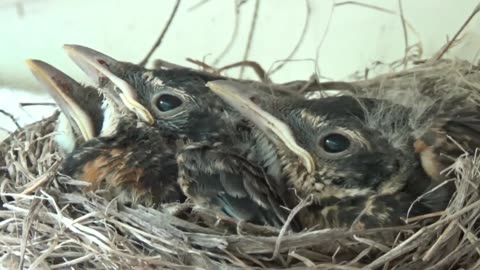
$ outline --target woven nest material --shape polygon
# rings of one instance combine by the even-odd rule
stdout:
[[[5,207],[0,210],[0,244],[1,264],[8,269],[26,268],[32,269],[199,269],[270,268],[298,269],[313,266],[326,269],[480,269],[480,244],[475,227],[480,210],[479,186],[480,182],[479,162],[475,156],[462,155],[453,166],[457,191],[445,212],[432,214],[436,219],[426,224],[423,219],[401,227],[355,231],[339,229],[326,229],[295,233],[249,224],[238,224],[228,219],[219,219],[213,214],[200,209],[193,211],[188,203],[167,205],[159,210],[140,206],[132,207],[104,199],[100,192],[82,192],[83,183],[58,174],[57,169],[61,159],[52,140],[57,113],[49,118],[25,127],[12,135],[1,146],[0,195]],[[371,79],[352,82],[354,91],[365,96],[379,89],[400,89],[406,93],[417,91],[437,98],[451,93],[473,92],[464,102],[476,102],[480,85],[480,72],[471,64],[443,61]],[[378,237],[387,233],[396,237]]]

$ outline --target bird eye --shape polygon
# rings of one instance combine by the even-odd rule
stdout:
[[[345,136],[337,133],[333,133],[328,135],[323,138],[321,143],[324,150],[328,153],[333,153],[331,154],[340,153],[346,151],[350,146],[351,144],[349,139]]]
[[[178,107],[182,105],[182,103],[183,103],[181,99],[175,96],[168,94],[164,94],[160,96],[159,96],[156,103],[157,108],[162,112],[167,112],[173,110]]]

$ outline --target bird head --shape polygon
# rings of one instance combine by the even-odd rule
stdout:
[[[223,79],[222,77],[194,71],[186,68],[172,69],[162,69],[150,70],[134,64],[118,61],[109,56],[89,48],[77,45],[65,45],[64,47],[69,55],[96,83],[104,91],[109,92],[120,97],[121,101],[144,122],[158,127],[172,136],[192,139],[196,141],[212,136],[216,136],[232,124],[241,120],[234,117],[236,115],[226,111],[224,102],[208,89],[205,85],[208,81]],[[252,91],[257,91],[254,86]]]
[[[103,99],[95,87],[82,85],[66,74],[49,64],[40,60],[28,59],[27,64],[34,75],[48,93],[54,100],[59,107],[62,113],[58,122],[56,140],[58,145],[69,153],[73,148],[77,141],[87,141],[99,135],[106,126],[104,122]]]
[[[316,199],[320,200],[328,198],[340,199],[348,197],[376,194],[385,194],[397,192],[404,187],[410,176],[418,165],[409,135],[408,124],[404,117],[408,115],[407,108],[390,104],[381,100],[356,98],[347,96],[325,98],[312,100],[293,98],[265,98],[245,94],[242,85],[229,81],[214,81],[207,84],[213,91],[254,125],[255,131],[257,156],[265,165],[269,173],[281,178],[286,177],[288,184],[303,195],[313,194]]]
[[[61,173],[90,183],[89,188],[94,189],[104,187],[110,189],[109,195],[119,196],[120,201],[133,202],[142,202],[148,205],[181,200],[183,196],[176,181],[177,177],[177,166],[175,160],[176,147],[175,143],[165,138],[159,129],[138,120],[121,101],[118,96],[107,92],[104,99],[97,88],[82,85],[58,69],[40,60],[28,60],[27,64],[35,75],[58,105],[64,116],[57,124],[57,131],[54,139],[58,145],[66,154],[65,159],[60,169]]]

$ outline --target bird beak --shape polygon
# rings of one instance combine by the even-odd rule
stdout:
[[[28,59],[26,63],[33,74],[37,79],[45,88],[58,105],[70,122],[77,126],[77,127],[85,141],[89,140],[95,137],[95,130],[93,121],[89,114],[80,106],[88,101],[75,100],[79,97],[73,94],[76,92],[82,91],[84,87],[64,73],[52,66],[40,60]]]
[[[303,148],[297,144],[292,131],[286,124],[263,109],[251,100],[256,97],[251,92],[247,90],[243,84],[237,82],[225,80],[218,80],[216,81],[211,81],[206,84],[209,88],[227,103],[235,109],[246,118],[252,122],[268,136],[272,135],[276,137],[291,151],[300,159],[309,173],[313,172],[315,167],[312,156]]]
[[[108,91],[119,91],[118,93],[112,93],[112,95],[118,95],[123,103],[129,110],[133,112],[143,121],[151,125],[154,123],[154,118],[144,106],[138,102],[137,90],[124,80],[114,74],[121,69],[124,64],[102,53],[86,47],[78,45],[64,45],[64,48],[70,57],[83,71],[99,85],[100,85],[103,79],[108,79],[115,85],[114,89],[102,89]]]

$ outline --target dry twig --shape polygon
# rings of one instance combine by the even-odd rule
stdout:
[[[9,113],[2,109],[0,109],[0,113],[5,115],[6,116],[14,123],[17,128],[18,129],[22,128],[21,127],[13,115]]]
[[[157,40],[144,58],[139,64],[141,66],[145,66],[156,49],[160,46],[162,41],[168,30],[176,14],[181,1],[182,0],[177,0],[175,5],[169,18],[160,35]]]
[[[255,0],[255,4],[253,16],[252,15],[252,20],[246,46],[243,58],[243,61],[246,61],[248,59],[250,52],[253,40],[254,33],[256,28],[260,3],[260,0]],[[240,72],[239,74],[239,78],[243,78],[244,66],[241,66]]]
[[[452,39],[448,42],[446,46],[444,46],[433,58],[432,56],[433,61],[437,61],[441,59],[444,55],[455,43],[458,39],[460,35],[468,25],[471,21],[480,11],[480,2],[474,9],[470,15],[455,34]]]

